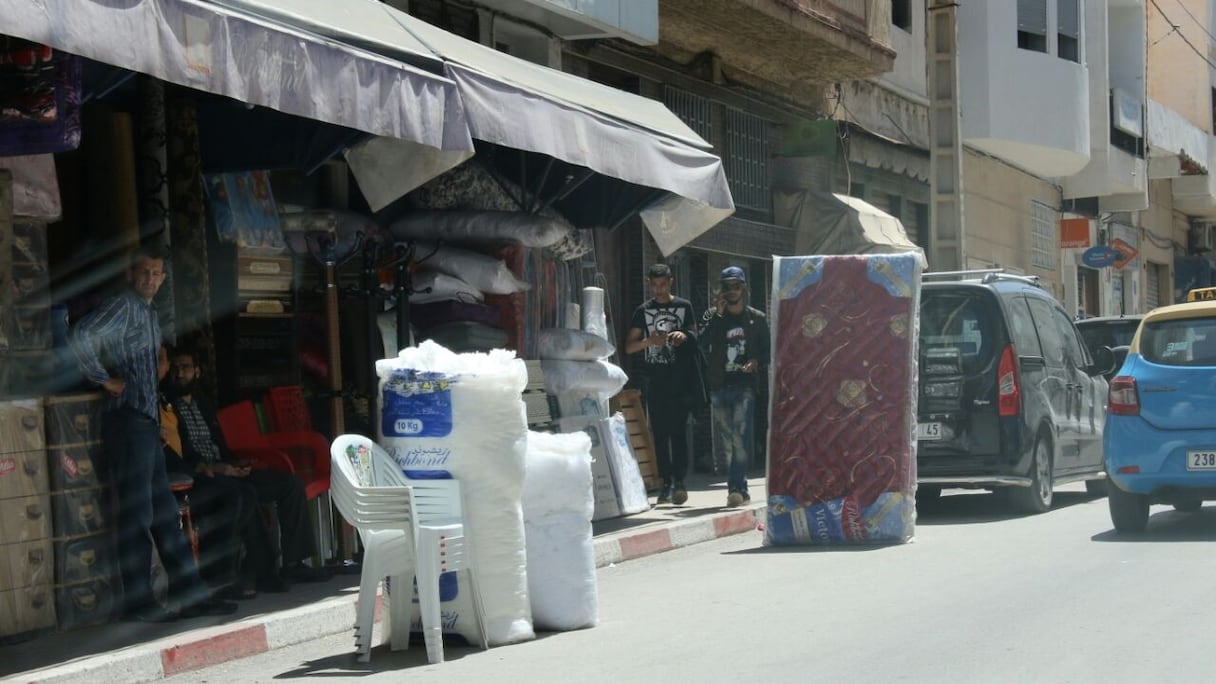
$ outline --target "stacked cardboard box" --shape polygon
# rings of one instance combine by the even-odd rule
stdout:
[[[112,618],[120,589],[116,559],[109,521],[109,490],[101,477],[104,461],[101,445],[101,416],[104,395],[95,392],[68,396],[52,397],[46,400],[47,459],[50,475],[52,507],[54,514],[55,599],[60,628],[66,629],[107,622]]]
[[[37,399],[0,402],[0,616],[0,638],[53,627],[55,623],[55,608],[52,596],[52,569],[51,527],[42,402]]]

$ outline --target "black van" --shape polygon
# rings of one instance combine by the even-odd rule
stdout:
[[[1108,384],[1102,374],[1114,365],[1110,349],[1103,349],[1096,364],[1071,319],[1057,301],[1034,278],[995,271],[924,273],[920,307],[918,398],[918,501],[925,503],[939,496],[943,487],[983,488],[1004,491],[1016,509],[1034,514],[1051,508],[1054,486],[1084,479],[1091,494],[1105,492],[1102,440]]]

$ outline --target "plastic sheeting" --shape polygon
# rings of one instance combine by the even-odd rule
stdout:
[[[916,475],[917,344],[922,263],[920,254],[908,253],[902,255],[775,257],[772,295],[774,324],[767,484],[768,504],[765,542],[773,545],[907,542],[913,537]]]
[[[457,354],[426,340],[417,347],[402,349],[398,357],[378,361],[375,367],[380,378],[381,415],[376,427],[378,442],[393,456],[408,477],[453,477],[460,480],[468,537],[473,548],[472,565],[482,597],[487,639],[492,646],[534,638],[529,600],[522,505],[527,429],[522,392],[527,382],[526,364],[509,351]]]
[[[598,620],[597,578],[591,524],[594,507],[592,484],[591,440],[585,433],[557,434],[529,432],[523,505],[526,536],[529,592],[534,623],[539,629],[568,630],[594,626]]]
[[[775,223],[795,228],[795,254],[829,255],[922,252],[921,248],[910,240],[902,224],[898,219],[859,199],[843,195],[806,191],[774,191]]]

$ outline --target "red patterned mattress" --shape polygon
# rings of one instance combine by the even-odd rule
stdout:
[[[921,267],[919,254],[805,257],[778,258],[774,266],[773,309],[774,335],[768,476],[769,516],[765,538],[775,544],[905,541],[911,538],[914,514],[915,462],[916,338]]]

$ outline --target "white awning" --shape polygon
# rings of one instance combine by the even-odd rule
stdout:
[[[661,103],[507,55],[411,17],[386,5],[384,9],[406,30],[445,61],[445,73],[458,84],[472,137],[506,147],[540,153],[634,184],[667,191],[672,194],[642,210],[641,215],[663,254],[669,254],[735,212],[722,164],[709,145]]]
[[[1153,100],[1149,100],[1147,111],[1147,139],[1150,157],[1174,156],[1199,166],[1205,174],[1211,166],[1213,160],[1209,159],[1209,134],[1169,107]]]
[[[472,155],[473,145],[453,81],[386,57],[235,9],[197,0],[0,0],[0,34],[20,37],[107,64],[154,76],[163,80],[307,118],[419,144],[453,153],[450,167]],[[285,9],[314,10],[308,1],[286,0],[274,3]],[[363,25],[372,36],[367,42],[378,43],[386,37]],[[405,32],[394,31],[391,40]]]

